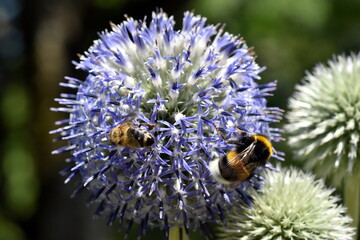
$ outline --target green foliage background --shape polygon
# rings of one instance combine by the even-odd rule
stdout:
[[[0,145],[0,240],[15,240],[34,239],[38,240],[77,239],[123,239],[123,234],[116,231],[116,226],[105,227],[105,219],[93,220],[94,206],[86,207],[86,192],[71,200],[69,196],[75,187],[73,183],[66,185],[58,172],[67,165],[64,160],[66,156],[51,156],[50,152],[58,147],[58,143],[53,143],[47,132],[55,128],[54,122],[67,116],[52,112],[48,109],[57,104],[52,100],[65,90],[58,85],[65,75],[82,77],[82,72],[74,70],[70,60],[77,59],[76,53],[84,52],[97,37],[97,33],[109,27],[109,21],[119,23],[124,20],[124,13],[139,20],[159,7],[174,17],[180,28],[184,10],[191,10],[208,18],[208,22],[213,24],[226,23],[225,31],[235,34],[240,34],[246,41],[248,45],[254,47],[259,65],[268,67],[262,75],[262,81],[266,82],[278,80],[278,87],[273,97],[269,97],[269,105],[278,106],[286,110],[287,101],[293,90],[294,85],[317,63],[326,61],[336,54],[358,52],[360,48],[360,1],[352,0],[304,0],[300,1],[290,0],[189,0],[172,2],[163,0],[159,1],[131,0],[34,0],[30,1],[10,0],[1,0],[0,5],[0,87],[1,134]],[[302,165],[292,160],[291,152],[283,142],[274,147],[287,153],[286,165]],[[161,231],[153,230],[145,239],[163,238]],[[198,233],[191,233],[192,239],[202,239]],[[136,239],[136,227],[128,239]]]

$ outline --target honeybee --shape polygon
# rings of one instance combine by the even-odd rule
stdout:
[[[144,130],[139,127],[134,126],[131,122],[125,122],[121,124],[120,124],[109,131],[109,140],[114,144],[120,146],[124,146],[133,149],[144,148],[149,147],[154,144],[155,140],[155,139],[154,135],[149,132]],[[153,125],[147,124],[141,124],[143,125],[147,125],[151,127],[155,127]]]
[[[209,168],[212,175],[219,183],[227,184],[231,187],[235,188],[241,183],[250,177],[257,167],[265,165],[273,153],[272,145],[269,139],[261,135],[250,135],[248,133],[237,128],[238,131],[241,135],[238,140],[232,140],[228,141],[224,139],[220,131],[215,127],[218,132],[227,143],[236,145],[233,149],[221,158],[216,159],[209,163]]]

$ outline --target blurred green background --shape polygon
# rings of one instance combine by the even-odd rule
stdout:
[[[123,234],[118,232],[116,226],[105,227],[105,219],[93,219],[94,206],[86,206],[87,195],[85,191],[72,200],[69,196],[75,188],[73,183],[63,184],[64,178],[57,173],[67,165],[63,156],[53,156],[49,153],[61,145],[53,143],[49,131],[55,128],[54,122],[68,116],[49,111],[50,107],[58,105],[52,100],[67,90],[58,86],[65,75],[83,78],[85,73],[74,69],[70,61],[78,58],[76,54],[87,50],[94,40],[98,38],[97,33],[109,27],[109,22],[122,23],[125,14],[141,20],[146,15],[150,17],[152,11],[162,7],[169,15],[173,15],[180,29],[183,11],[190,10],[207,17],[210,24],[226,23],[226,30],[234,34],[239,34],[246,40],[248,45],[255,47],[259,65],[268,67],[266,71],[261,74],[263,82],[278,80],[278,88],[269,99],[269,106],[278,106],[286,110],[287,100],[293,91],[294,85],[299,82],[307,70],[311,70],[317,62],[325,62],[335,54],[358,52],[360,48],[360,1],[354,0],[304,0],[300,1],[280,0],[188,0],[172,2],[167,0],[152,1],[138,0],[23,0],[0,0],[0,109],[1,113],[0,138],[0,240],[21,240],[25,239],[44,240],[80,240],[123,239]],[[274,145],[278,149],[287,153],[286,164],[300,164],[292,161],[291,154],[284,143]],[[155,230],[147,235],[146,239],[163,238],[161,233]],[[136,239],[136,228],[128,239]],[[192,239],[202,239],[195,234]]]

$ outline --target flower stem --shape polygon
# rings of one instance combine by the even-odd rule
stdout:
[[[173,227],[170,228],[169,236],[169,240],[189,240],[189,239],[186,233],[184,228],[177,226]]]
[[[344,202],[348,209],[348,214],[352,217],[353,221],[353,226],[357,228],[356,233],[355,240],[359,236],[360,224],[359,220],[360,214],[360,171],[355,171],[350,175],[344,178]]]

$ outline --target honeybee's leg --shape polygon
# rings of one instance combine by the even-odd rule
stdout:
[[[156,127],[156,124],[144,123],[140,123],[139,127],[144,126],[149,127],[147,128],[152,129]]]

